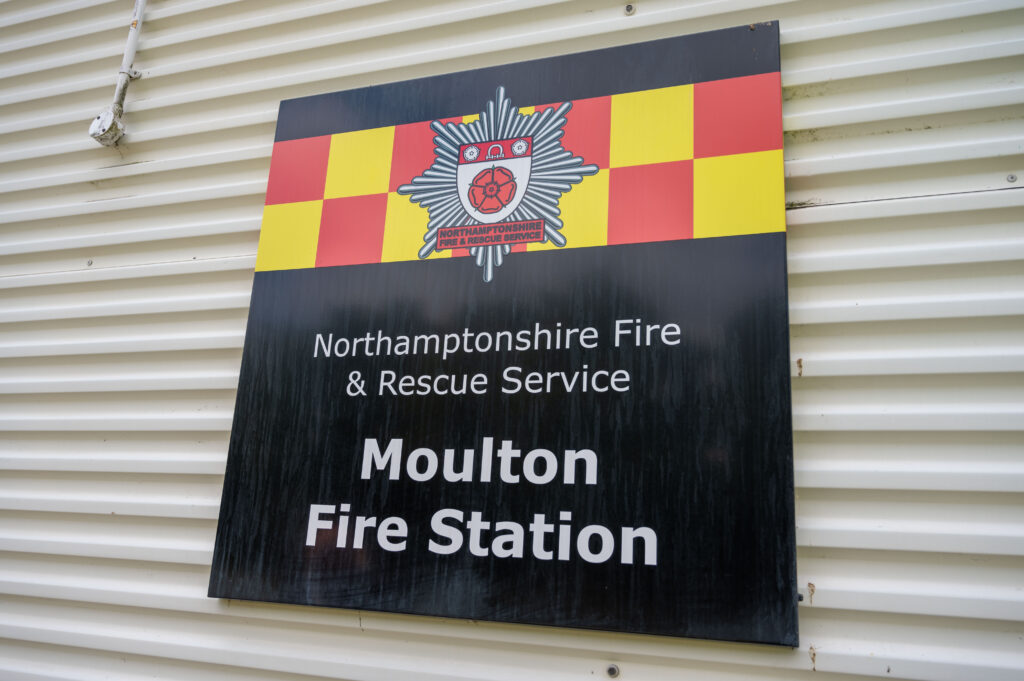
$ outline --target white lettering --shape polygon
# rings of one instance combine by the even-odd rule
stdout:
[[[389,479],[394,480],[399,479],[400,471],[400,461],[402,454],[402,438],[392,439],[382,454],[378,442],[375,438],[366,438],[364,442],[364,447],[362,463],[361,478],[365,480],[370,479],[371,467],[375,465],[378,470],[382,470],[389,465]]]
[[[584,560],[591,563],[604,563],[612,556],[615,547],[613,535],[608,528],[598,525],[588,525],[582,529],[577,538],[576,544],[577,551]],[[595,552],[591,552],[591,538],[597,536],[600,540],[600,548]]]
[[[437,454],[428,448],[417,448],[411,452],[407,460],[406,471],[408,475],[412,480],[420,482],[430,480],[436,473],[438,466]],[[426,466],[423,471],[420,471],[417,462],[420,458],[426,461]]]
[[[407,524],[404,519],[396,517],[388,517],[383,520],[378,529],[377,536],[378,543],[383,550],[394,552],[401,551],[406,548],[408,531]],[[392,541],[399,538],[402,541]]]
[[[633,528],[623,527],[621,531],[622,553],[622,564],[633,564],[634,546],[634,540],[639,538],[643,541],[644,555],[644,565],[657,565],[657,535],[650,527]]]
[[[428,541],[428,550],[434,553],[445,555],[454,553],[460,549],[463,543],[463,536],[458,529],[445,524],[445,520],[455,520],[461,523],[464,517],[463,512],[455,509],[441,509],[432,516],[431,523],[431,530],[440,537],[449,540],[444,544],[436,542],[432,539]]]
[[[523,461],[523,474],[526,480],[534,484],[546,484],[552,481],[557,474],[558,463],[554,453],[545,449],[534,449],[527,454]],[[539,474],[536,469],[538,460],[543,460],[544,464],[544,468],[543,473]],[[568,452],[566,452],[566,458],[568,458]]]
[[[306,541],[306,546],[315,546],[317,532],[322,529],[327,530],[333,528],[333,520],[321,520],[319,516],[327,514],[334,514],[336,507],[335,505],[330,505],[312,504],[310,508],[308,519]]]

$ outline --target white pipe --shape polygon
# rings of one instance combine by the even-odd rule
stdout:
[[[106,146],[113,146],[124,135],[126,128],[122,118],[128,83],[141,75],[132,68],[140,35],[143,16],[147,0],[135,0],[129,35],[119,73],[112,104],[108,109],[97,115],[90,126],[90,135],[100,143]]]

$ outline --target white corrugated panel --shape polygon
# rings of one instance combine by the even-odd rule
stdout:
[[[1021,679],[1024,668],[1024,182],[1024,127],[1024,2],[1000,0],[639,1],[632,17],[616,2],[516,0],[380,1],[151,0],[135,65],[144,73],[128,93],[129,136],[118,149],[101,148],[86,135],[89,122],[110,100],[133,3],[90,0],[0,1],[0,576],[0,679],[594,679],[616,662],[624,679]],[[798,650],[212,600],[205,595],[277,103],[280,99],[778,18],[781,22],[795,420],[801,646]]]

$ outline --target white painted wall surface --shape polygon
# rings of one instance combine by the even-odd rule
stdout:
[[[0,678],[13,680],[258,679],[601,679],[609,662],[620,665],[623,679],[1022,679],[1024,669],[1024,2],[1001,0],[639,1],[632,17],[622,2],[510,0],[393,1],[150,0],[127,104],[128,134],[120,148],[102,148],[87,136],[88,124],[110,101],[131,14],[130,0],[3,0],[0,14]],[[781,20],[794,393],[801,646],[798,650],[213,600],[205,595],[277,104],[280,99],[768,20]]]

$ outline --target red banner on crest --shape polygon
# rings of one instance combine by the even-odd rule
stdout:
[[[522,221],[448,227],[439,229],[436,249],[441,250],[489,245],[510,245],[541,241],[543,237],[543,220]]]

